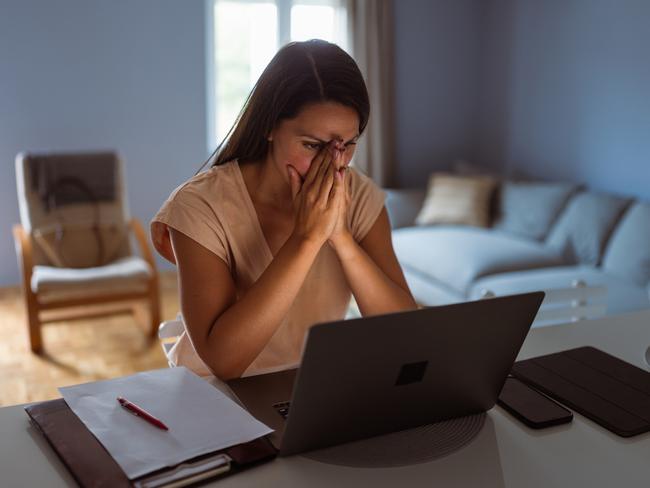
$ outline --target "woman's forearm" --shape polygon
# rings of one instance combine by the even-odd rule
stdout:
[[[318,243],[296,238],[290,237],[260,277],[240,299],[219,316],[211,328],[207,340],[207,358],[206,362],[221,379],[239,377],[264,348],[285,317],[294,301],[321,247]]]
[[[401,287],[387,276],[383,271],[354,239],[349,235],[344,239],[338,242],[334,246],[346,278],[363,316],[382,314],[417,308],[417,304],[408,290]]]

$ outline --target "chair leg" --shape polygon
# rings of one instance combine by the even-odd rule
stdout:
[[[153,279],[150,285],[150,297],[149,301],[150,313],[150,327],[149,336],[153,338],[157,337],[158,328],[159,328],[161,320],[160,299],[160,294],[158,281],[157,279]]]
[[[32,352],[38,354],[42,352],[43,348],[43,344],[41,330],[42,323],[41,322],[39,316],[38,306],[36,301],[36,297],[32,294],[31,291],[26,291],[26,301],[27,317],[28,333],[30,348]]]
[[[39,316],[39,307],[36,295],[31,288],[31,282],[33,263],[31,239],[21,224],[15,224],[12,230],[16,247],[19,265],[22,276],[22,286],[23,294],[26,306],[28,331],[28,336],[31,350],[35,353],[40,353],[42,349],[41,322]]]

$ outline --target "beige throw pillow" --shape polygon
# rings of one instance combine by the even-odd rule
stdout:
[[[452,224],[482,227],[488,227],[490,223],[490,201],[497,182],[492,178],[480,176],[469,177],[440,174],[433,174],[430,178],[426,197],[422,208],[416,218],[416,225],[445,224]]]

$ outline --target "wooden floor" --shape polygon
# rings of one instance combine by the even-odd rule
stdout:
[[[56,387],[126,375],[138,371],[168,367],[158,340],[148,341],[143,326],[130,314],[122,314],[105,317],[47,324],[43,328],[44,354],[39,356],[32,354],[28,347],[24,304],[19,287],[11,288],[0,288],[0,406],[44,400],[60,397]],[[179,308],[175,273],[166,272],[161,275],[161,294],[163,321],[174,318]]]

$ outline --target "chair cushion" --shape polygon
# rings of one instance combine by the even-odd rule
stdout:
[[[642,309],[650,307],[650,300],[644,287],[639,286],[632,282],[590,266],[580,265],[578,266],[566,266],[506,273],[488,276],[477,280],[471,288],[468,298],[473,299],[479,298],[484,290],[490,290],[498,296],[533,291],[569,287],[574,280],[581,280],[591,286],[607,286],[607,314],[613,314]]]
[[[416,219],[416,225],[447,224],[455,224],[482,227],[487,227],[490,222],[490,201],[497,181],[486,177],[464,177],[440,174],[435,174],[431,176],[425,202]]]
[[[400,229],[393,231],[393,243],[396,254],[402,266],[442,283],[459,293],[465,295],[471,283],[479,277],[500,272],[552,266],[563,264],[560,253],[539,243],[490,230],[468,227],[457,227],[442,226],[438,227],[413,227]]]
[[[600,263],[603,251],[613,229],[625,209],[630,204],[630,199],[605,194],[589,193],[576,194],[570,201],[567,208],[551,231],[546,241],[548,245],[561,252],[565,260],[573,264],[581,263],[595,266]]]
[[[133,256],[120,259],[106,266],[78,269],[53,267],[40,265],[34,267],[31,282],[32,291],[38,294],[38,300],[43,303],[92,295],[145,291],[152,272],[147,262],[138,256]]]
[[[499,194],[499,214],[493,228],[509,233],[541,241],[546,237],[552,225],[576,189],[575,185],[566,183],[528,182],[504,182],[501,186]]]
[[[636,203],[627,211],[614,231],[607,247],[603,260],[603,270],[633,281],[642,286],[650,283],[650,203]]]

